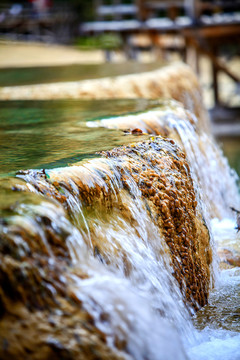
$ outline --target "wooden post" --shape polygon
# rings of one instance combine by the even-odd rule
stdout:
[[[193,37],[187,36],[185,37],[186,55],[186,63],[192,68],[195,73],[199,75],[199,52],[197,47],[195,43],[192,38]]]
[[[122,14],[121,14],[117,12],[115,12],[114,16],[113,16],[115,20],[121,20],[122,18]],[[120,5],[121,3],[121,1],[119,0],[113,0],[113,4],[116,5]]]
[[[184,5],[186,13],[192,20],[193,24],[194,24],[198,23],[200,12],[200,7],[199,0],[184,0]]]
[[[94,0],[94,5],[96,17],[98,21],[103,20],[103,19],[102,15],[99,14],[98,9],[102,4],[102,0]]]
[[[212,74],[213,88],[214,100],[215,106],[218,106],[220,103],[219,98],[219,94],[218,77],[218,68],[215,63],[214,61],[211,61],[212,70]],[[217,56],[217,48],[213,46],[212,49],[212,53],[215,55],[213,56]]]
[[[146,1],[142,0],[135,0],[136,5],[137,9],[137,16],[140,21],[145,21],[147,19],[148,15],[148,10],[147,12],[144,2]]]

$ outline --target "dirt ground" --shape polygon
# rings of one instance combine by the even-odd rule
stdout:
[[[61,65],[84,64],[98,64],[106,62],[106,53],[102,50],[80,50],[72,46],[68,46],[49,44],[26,42],[17,42],[0,40],[0,68],[36,66],[54,66]],[[140,53],[140,62],[152,62],[156,60],[156,54],[149,52]],[[124,53],[120,51],[115,51],[111,53],[112,61],[117,62],[122,62],[126,61],[126,57]]]
[[[89,63],[90,64],[100,63],[105,61],[104,52],[100,50],[90,51],[81,51],[69,46],[64,46],[49,44],[44,44],[21,42],[12,42],[0,41],[0,68],[13,67],[42,66],[51,66]]]

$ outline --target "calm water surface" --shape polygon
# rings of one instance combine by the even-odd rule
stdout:
[[[127,136],[121,131],[97,128],[89,128],[85,125],[86,121],[119,114],[140,111],[155,105],[155,102],[151,102],[143,100],[84,101],[73,100],[59,101],[22,101],[0,102],[0,174],[6,174],[20,169],[37,168],[49,168],[63,166],[76,162],[84,158],[93,156],[97,151],[110,149],[137,139],[135,136]]]
[[[49,168],[67,165],[78,161],[86,157],[90,157],[100,150],[106,150],[139,139],[133,136],[125,136],[122,131],[99,128],[89,128],[85,126],[86,121],[121,114],[142,111],[155,106],[156,101],[138,100],[99,100],[95,101],[85,100],[62,100],[52,101],[0,101],[0,174],[5,174],[16,171],[20,169],[37,168]],[[219,142],[229,160],[231,166],[240,174],[240,138],[220,138]]]
[[[73,81],[98,78],[105,77],[136,73],[154,70],[159,68],[164,65],[162,62],[144,63],[129,61],[130,62],[118,63],[96,64],[73,65],[45,67],[10,68],[0,69],[0,86],[26,85],[42,83],[46,83],[66,81]]]

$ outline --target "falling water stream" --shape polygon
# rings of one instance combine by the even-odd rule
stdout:
[[[30,166],[36,169],[44,167],[44,172],[36,170],[20,171],[11,181],[1,180],[1,217],[7,221],[0,223],[1,232],[12,234],[12,227],[19,223],[26,232],[37,234],[53,264],[57,258],[38,219],[47,218],[59,236],[64,236],[74,269],[63,281],[67,281],[74,295],[93,318],[95,326],[106,335],[108,347],[117,349],[123,358],[144,360],[148,359],[235,360],[240,359],[240,322],[239,301],[240,267],[227,265],[218,271],[217,248],[227,249],[237,255],[240,253],[240,236],[234,228],[235,218],[229,207],[240,208],[236,174],[229,167],[227,161],[211,136],[197,128],[196,120],[192,114],[184,111],[179,103],[150,104],[129,101],[127,107],[135,113],[131,115],[104,118],[108,113],[102,104],[93,118],[86,116],[87,101],[84,113],[74,112],[71,119],[60,119],[56,133],[63,148],[59,158],[55,156],[46,134],[53,134],[53,128],[43,129],[46,147],[49,151],[39,164]],[[195,313],[190,305],[186,305],[178,284],[173,275],[174,271],[167,244],[142,195],[137,181],[126,169],[121,171],[124,160],[115,157],[105,158],[93,154],[98,150],[106,150],[131,142],[147,141],[162,131],[184,149],[189,163],[199,209],[210,232],[210,242],[213,252],[211,271],[209,304]],[[14,241],[18,249],[20,258],[29,251],[25,240],[14,237]],[[89,137],[86,151],[81,154],[78,150],[82,134]],[[133,124],[130,128],[140,128],[146,135],[134,137],[126,124]],[[13,164],[8,169],[4,158],[2,178],[13,172]],[[21,124],[24,137],[32,132],[27,123]],[[7,122],[2,124],[3,130],[11,136],[13,130]],[[98,134],[109,139],[102,147],[98,141]],[[163,150],[175,154],[175,145],[169,144]],[[11,155],[11,144],[4,143],[5,147]],[[76,185],[80,181],[83,191],[82,195]],[[86,274],[82,278],[76,275],[78,271]],[[120,129],[128,130],[131,134],[125,135]],[[96,195],[99,188],[105,196]],[[11,192],[13,188],[23,191]],[[153,157],[157,150],[152,149]],[[161,170],[154,168],[159,175]],[[83,118],[90,121],[84,123]]]
[[[212,233],[212,245],[214,252],[220,247],[239,254],[239,244],[240,236],[235,229],[236,222],[229,206],[239,208],[239,199],[236,173],[229,168],[227,161],[211,136],[200,130],[196,131],[197,123],[192,114],[192,121],[187,121],[187,117],[180,116],[164,109],[161,114],[161,110],[151,110],[147,117],[145,113],[133,117],[128,115],[118,119],[114,118],[89,123],[89,127],[101,126],[113,128],[127,129],[130,123],[132,128],[137,127],[148,133],[158,134],[164,131],[171,134],[185,150],[188,160],[191,165],[191,172],[196,186],[199,190],[199,200],[208,226]],[[187,351],[190,359],[240,359],[240,345],[239,326],[240,322],[239,303],[239,268],[233,265],[233,269],[225,269],[218,273],[218,263],[216,252],[213,261],[212,273],[215,278],[214,288],[210,296],[209,305],[204,307],[194,318],[194,324],[202,331],[195,332],[196,337],[193,343]],[[213,219],[209,214],[213,214],[222,220]]]

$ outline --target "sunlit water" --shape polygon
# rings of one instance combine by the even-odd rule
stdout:
[[[131,181],[130,186],[132,195],[121,193],[121,202],[127,205],[135,224],[134,232],[129,223],[117,212],[106,219],[100,213],[84,214],[76,192],[68,193],[69,206],[72,211],[73,226],[51,206],[37,207],[20,206],[19,211],[20,216],[30,212],[46,212],[59,227],[64,226],[69,229],[68,243],[75,266],[84,267],[90,275],[86,280],[73,279],[75,283],[74,291],[86,308],[93,316],[99,329],[106,333],[109,346],[114,346],[114,338],[116,334],[120,340],[128,339],[128,352],[135,359],[169,359],[216,360],[220,359],[233,360],[240,358],[239,299],[240,272],[236,267],[224,269],[216,276],[215,287],[210,296],[209,305],[200,310],[192,320],[184,305],[178,288],[172,276],[164,241],[160,241],[158,230],[152,222],[141,200],[135,183]],[[148,103],[140,101],[82,102],[77,101],[57,102],[2,102],[1,107],[1,145],[0,162],[2,176],[19,169],[36,168],[55,168],[93,157],[96,151],[108,149],[137,140],[132,135],[126,136],[119,130],[88,128],[85,123],[100,117],[121,114],[123,107],[126,112],[134,112],[147,109]],[[218,197],[220,183],[223,192],[228,184],[233,184],[231,176],[226,172],[227,166],[224,159],[224,171],[219,173],[216,151],[208,143],[208,139],[201,139],[209,147],[205,160],[212,161],[215,170],[210,174],[208,164],[205,169],[202,156],[198,148],[191,128],[184,123],[177,123],[173,117],[168,125],[176,128],[188,154],[193,176],[197,184],[198,176],[202,182],[201,189],[208,192],[209,197],[205,214],[207,218],[209,204]],[[214,239],[219,247],[229,248],[239,253],[240,249],[239,244],[240,238],[235,229],[234,214],[231,219],[212,220],[212,230]],[[104,230],[107,235],[106,242],[114,247],[121,246],[131,267],[126,277],[125,258],[116,254],[116,262],[108,266],[106,260],[94,255],[94,248],[90,251],[93,233],[101,234]],[[116,195],[120,186],[118,173],[115,171],[110,183],[111,189]],[[224,217],[224,206],[232,205],[217,198],[220,214]],[[226,190],[229,198],[234,198],[238,195],[231,188]],[[34,181],[30,175],[24,178],[30,183]]]
[[[133,141],[134,137],[127,138],[124,134],[114,130],[100,129],[90,129],[85,125],[86,121],[98,118],[102,116],[116,115],[125,112],[134,112],[144,110],[150,103],[144,100],[130,101],[132,100],[92,101],[69,100],[67,101],[4,101],[0,102],[0,174],[16,171],[21,169],[36,168],[50,168],[60,166],[64,166],[78,161],[84,158],[93,156],[97,150],[105,150]]]

